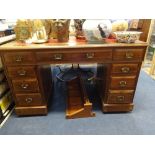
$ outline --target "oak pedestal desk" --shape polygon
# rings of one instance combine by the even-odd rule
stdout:
[[[34,44],[21,44],[14,41],[0,46],[0,52],[2,60],[7,77],[16,105],[15,110],[17,115],[42,115],[47,114],[48,110],[47,102],[49,97],[49,92],[52,91],[52,82],[50,64],[62,64],[69,63],[86,64],[97,63],[97,76],[101,79],[97,83],[102,102],[102,112],[125,112],[132,111],[133,107],[133,100],[142,61],[143,61],[145,53],[147,47],[147,43],[139,41],[131,44],[115,43],[92,44],[71,42],[65,43],[56,43]]]

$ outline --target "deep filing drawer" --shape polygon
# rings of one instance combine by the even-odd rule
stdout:
[[[112,74],[123,74],[127,75],[128,74],[136,74],[137,73],[139,69],[138,64],[113,64],[112,67]]]
[[[43,103],[42,99],[41,94],[37,93],[32,93],[34,94],[16,94],[16,99],[17,101],[16,106],[21,106],[19,107],[26,106],[38,106],[43,105]]]
[[[114,104],[117,103],[115,104],[119,103],[117,104],[122,103],[132,103],[133,101],[134,92],[132,91],[110,91],[108,95],[108,99],[107,102],[109,105],[109,103]]]
[[[7,52],[9,53],[4,53],[4,55],[5,63],[10,65],[14,65],[29,64],[33,64],[35,60],[34,56],[32,52]]]
[[[100,62],[112,60],[112,49],[108,49],[106,50],[89,50],[91,51],[84,50],[80,52],[74,51],[71,52],[71,53],[68,51],[64,51],[57,53],[59,52],[37,52],[36,54],[36,58],[38,62],[43,63],[49,62],[54,63],[68,62],[72,63],[79,62],[90,62],[88,61],[92,62],[95,61]]]
[[[113,53],[113,60],[124,61],[142,61],[144,59],[144,55],[145,53],[144,49],[135,49],[137,48],[133,49],[134,48],[130,49],[120,48],[119,49],[115,49]]]
[[[111,79],[110,88],[113,89],[134,89],[136,84],[136,76],[121,77],[116,77],[112,76]]]
[[[29,66],[25,67],[23,66],[21,67],[8,67],[7,70],[8,68],[8,73],[10,78],[34,78],[36,76],[35,72],[35,68],[33,66]]]
[[[28,80],[12,80],[13,87],[15,92],[21,93],[24,92],[22,93],[27,92],[38,92],[39,90],[38,83],[37,79],[32,79]]]

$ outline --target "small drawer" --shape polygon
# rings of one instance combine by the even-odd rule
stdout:
[[[45,62],[52,63],[62,63],[64,62],[75,63],[76,60],[77,64],[79,62],[87,61],[87,62],[91,61],[90,62],[96,61],[101,62],[105,61],[112,60],[112,50],[110,49],[106,50],[91,50],[89,51],[85,50],[78,52],[76,50],[71,52],[72,51],[61,51],[60,53],[52,52],[37,52],[36,54],[36,58],[38,62],[43,63],[47,63]]]
[[[125,75],[130,74],[136,74],[139,70],[138,64],[113,64],[112,67],[112,73],[115,74],[127,74]]]
[[[43,105],[43,103],[42,99],[41,94],[37,93],[32,93],[34,94],[16,94],[16,102],[17,100],[16,106],[21,106],[19,107],[26,106],[38,106]]]
[[[35,72],[35,68],[31,66],[23,67],[25,66],[21,67],[8,67],[7,70],[8,68],[8,73],[10,78],[34,78],[36,76]]]
[[[35,60],[34,61],[34,57],[33,53],[29,52],[7,52],[9,53],[4,53],[4,57],[6,65],[7,64],[14,65],[29,64],[33,64]]]
[[[133,101],[134,92],[132,91],[122,91],[124,92],[116,91],[111,91],[110,93],[109,91],[107,103],[109,104],[109,103],[113,104],[126,103],[132,103]]]
[[[118,48],[120,49],[115,49],[113,53],[113,60],[124,61],[142,61],[144,58],[145,50],[141,48],[142,49],[132,49]]]
[[[13,87],[15,92],[21,93],[22,92],[38,92],[39,90],[38,82],[37,79],[32,79],[28,80],[12,80]]]
[[[136,84],[136,78],[137,77],[133,76],[128,77],[130,76],[126,77],[111,77],[111,81],[110,86],[111,89],[134,89]]]

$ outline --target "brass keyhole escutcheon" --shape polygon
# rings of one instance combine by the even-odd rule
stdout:
[[[126,81],[120,81],[119,84],[121,87],[126,87],[127,83]]]
[[[86,57],[87,59],[91,59],[94,58],[94,53],[86,53]]]
[[[26,75],[26,71],[24,70],[19,70],[17,73],[19,74],[17,75],[24,76]]]
[[[24,59],[20,56],[16,56],[15,59],[16,62],[22,62],[22,59]]]
[[[22,85],[21,83],[21,88],[26,89],[29,87],[29,84],[23,83]]]
[[[62,54],[54,54],[54,59],[57,60],[62,60]]]
[[[131,52],[126,52],[126,59],[132,59],[134,56],[135,55]]]
[[[122,73],[129,73],[130,72],[130,68],[128,67],[122,67],[121,70]]]
[[[125,98],[124,96],[117,96],[117,101],[122,102],[126,99]]]
[[[33,99],[29,97],[25,99],[26,103],[30,103],[34,100]]]

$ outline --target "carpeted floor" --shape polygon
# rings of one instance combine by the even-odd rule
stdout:
[[[49,112],[47,116],[23,117],[18,117],[13,113],[4,126],[0,130],[1,135],[11,134],[15,135],[20,134],[24,135],[27,134],[49,134],[56,135],[61,134],[69,135],[67,134],[89,135],[87,134],[94,135],[102,134],[105,135],[109,134],[112,135],[117,135],[150,134],[155,134],[155,81],[150,78],[147,74],[142,71],[141,72],[134,100],[135,106],[134,110],[130,113],[108,114],[103,114],[100,109],[99,102],[97,94],[94,95],[95,90],[90,89],[89,94],[91,95],[91,99],[97,99],[98,101],[93,101],[94,105],[94,110],[96,113],[96,117],[90,118],[86,118],[70,120],[65,119],[65,87],[60,83],[55,83],[57,86],[55,92],[58,95],[54,95],[53,99],[54,101],[50,107]]]

